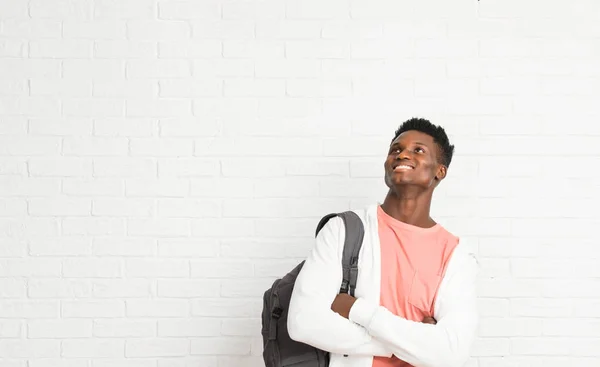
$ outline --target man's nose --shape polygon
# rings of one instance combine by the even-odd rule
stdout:
[[[403,149],[405,150],[402,150],[397,154],[396,159],[400,160],[403,159],[410,159],[411,157],[411,152],[407,149]]]

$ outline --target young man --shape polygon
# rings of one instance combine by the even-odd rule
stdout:
[[[462,367],[468,359],[478,323],[476,288],[477,262],[458,238],[429,216],[433,191],[445,177],[453,156],[454,146],[450,144],[444,129],[426,120],[413,118],[403,123],[398,129],[392,141],[384,164],[386,184],[389,190],[384,202],[355,212],[360,216],[365,226],[365,234],[358,262],[359,274],[354,298],[348,294],[338,294],[342,278],[341,262],[345,232],[343,221],[337,217],[330,220],[317,236],[315,246],[306,261],[295,283],[288,314],[288,330],[292,339],[308,344],[331,353],[330,367]]]

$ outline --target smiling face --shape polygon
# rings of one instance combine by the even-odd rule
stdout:
[[[397,187],[403,185],[412,185],[421,187],[425,189],[431,188],[432,189],[445,177],[447,168],[440,162],[440,149],[431,136],[416,130],[409,130],[399,135],[391,144],[389,149],[387,158],[384,164],[386,185],[390,188]]]

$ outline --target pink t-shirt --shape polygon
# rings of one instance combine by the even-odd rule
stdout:
[[[402,222],[388,215],[378,206],[378,221],[381,252],[381,289],[380,304],[394,314],[413,321],[422,322],[427,315],[433,317],[433,307],[438,288],[447,266],[448,261],[458,242],[459,238],[451,234],[439,224],[429,228],[422,228]],[[393,356],[392,358],[380,357],[374,357],[373,367],[406,367],[411,365]]]

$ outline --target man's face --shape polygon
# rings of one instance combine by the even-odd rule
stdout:
[[[418,131],[410,130],[401,134],[392,142],[388,151],[388,155],[384,165],[385,171],[385,179],[386,185],[390,188],[408,184],[422,187],[425,189],[436,186],[445,176],[446,172],[446,167],[439,163],[439,149],[432,137],[424,133]]]

